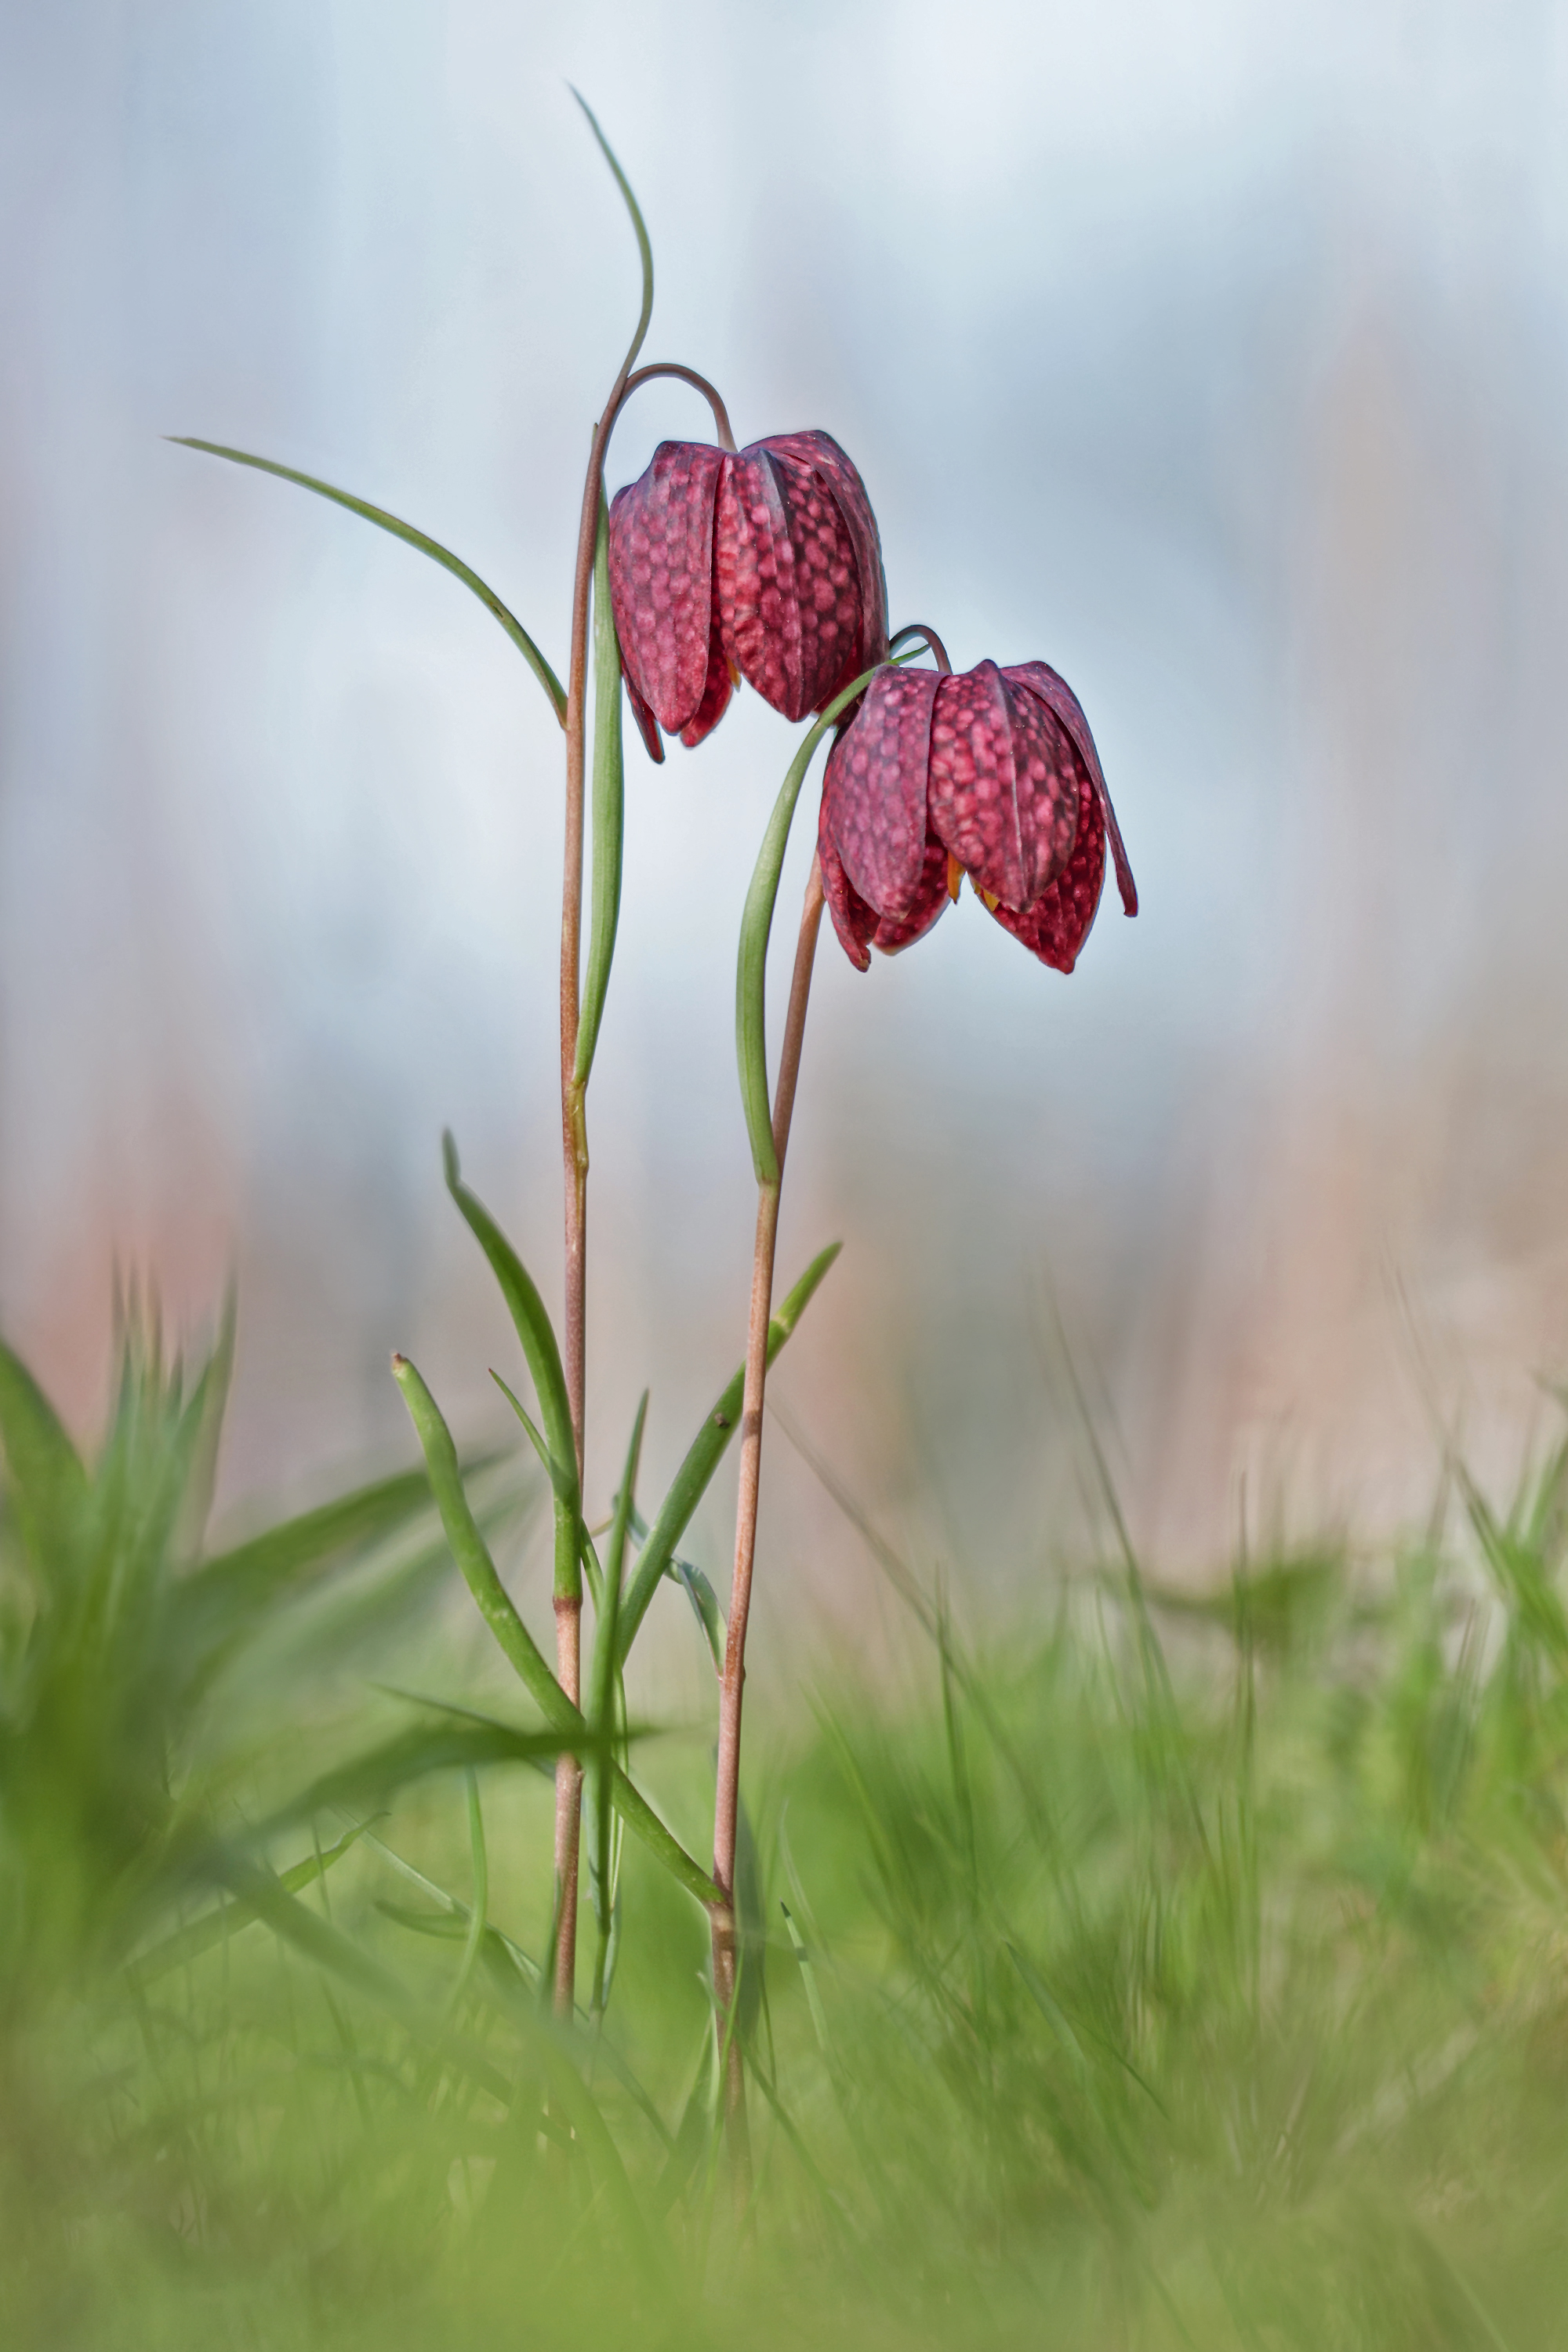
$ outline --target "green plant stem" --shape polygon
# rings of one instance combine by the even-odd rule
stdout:
[[[760,1183],[741,1433],[741,1456],[735,1554],[721,1696],[713,1874],[728,1899],[712,1909],[712,1949],[715,1990],[726,2032],[725,2108],[736,2204],[742,2212],[751,2199],[751,2164],[741,2042],[732,2022],[739,1957],[734,1898],[745,1642],[754,1561],[770,1320],[780,1197],[824,895],[819,862],[813,856],[801,919],[773,1112],[773,1139],[776,1173]]]

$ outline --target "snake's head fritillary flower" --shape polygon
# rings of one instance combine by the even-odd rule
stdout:
[[[887,657],[886,589],[877,526],[860,476],[828,434],[813,431],[770,437],[734,453],[702,444],[663,442],[641,478],[616,492],[608,520],[611,601],[630,699],[652,758],[663,759],[659,728],[692,748],[713,730],[742,678],[792,722],[825,707],[860,673]]]
[[[871,946],[894,953],[928,931],[957,892],[965,871],[988,911],[1045,963],[1070,973],[1094,919],[1102,886],[1108,836],[1125,912],[1137,913],[1136,890],[1089,728],[1077,698],[1058,673],[1040,661],[1002,667],[989,661],[956,676],[890,666],[879,668],[828,758],[819,823],[819,852],[826,902],[839,940],[858,969],[868,969]]]

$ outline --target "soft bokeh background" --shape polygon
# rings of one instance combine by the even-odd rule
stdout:
[[[553,1075],[560,741],[531,679],[481,610],[437,569],[314,499],[163,443],[182,431],[253,446],[383,500],[466,554],[563,662],[569,573],[585,440],[636,310],[632,240],[565,84],[589,94],[645,203],[660,272],[649,356],[684,357],[720,381],[741,437],[820,424],[856,456],[880,515],[895,616],[936,622],[960,664],[1046,656],[1073,680],[1094,723],[1145,901],[1134,925],[1110,902],[1070,982],[1035,968],[967,897],[918,952],[858,978],[825,945],[781,1252],[784,1280],[831,1234],[847,1247],[778,1379],[784,1406],[888,1528],[966,1587],[1006,1596],[1095,1534],[1061,1348],[1065,1329],[1140,1540],[1172,1571],[1220,1566],[1238,1526],[1394,1525],[1430,1500],[1443,1418],[1505,1484],[1568,1348],[1568,810],[1563,642],[1568,615],[1568,10],[1547,0],[1165,0],[529,6],[495,0],[9,1],[0,32],[0,1318],[84,1429],[101,1407],[113,1261],[153,1276],[175,1321],[198,1323],[237,1266],[243,1339],[225,1492],[307,1491],[333,1466],[409,1453],[385,1354],[408,1347],[466,1428],[494,1426],[485,1364],[511,1360],[503,1317],[438,1182],[441,1125],[550,1286],[560,1264]],[[742,1347],[752,1205],[730,1045],[738,906],[791,737],[751,695],[700,755],[630,763],[626,911],[594,1094],[593,1483],[602,1495],[637,1389],[652,1381],[649,1477],[669,1465]],[[766,1483],[769,1612],[855,1623],[870,1571],[801,1460],[779,1444]],[[645,394],[616,437],[614,480],[706,414],[675,388]],[[699,1538],[710,1567],[724,1556],[722,1495]]]

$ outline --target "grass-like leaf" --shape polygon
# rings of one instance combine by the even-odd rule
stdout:
[[[0,1447],[4,1452],[8,1490],[26,1552],[39,1578],[58,1593],[74,1582],[78,1571],[89,1493],[88,1474],[56,1412],[20,1358],[0,1342]]]
[[[654,270],[650,241],[641,212],[628,181],[596,118],[581,93],[573,87],[573,94],[587,120],[595,138],[615,178],[629,215],[637,244],[641,268],[642,298],[638,322],[621,371],[621,382],[628,374],[643,345],[650,321],[654,297]]]
[[[566,694],[539,647],[497,593],[464,562],[429,536],[384,509],[310,475],[267,458],[195,436],[170,436],[170,441],[274,476],[310,490],[365,520],[430,558],[468,587],[497,620],[528,664],[546,693],[559,724],[565,727]]]
[[[472,1191],[462,1181],[456,1143],[448,1131],[442,1139],[447,1190],[484,1251],[508,1306],[538,1395],[549,1454],[555,1508],[554,1594],[557,1599],[581,1600],[580,1528],[580,1496],[572,1415],[558,1344],[542,1297],[514,1248]]]
[[[575,1084],[584,1087],[590,1075],[606,996],[616,937],[621,894],[624,835],[624,776],[621,664],[610,599],[607,547],[608,508],[601,485],[594,575],[594,724],[591,781],[592,859],[590,928],[574,1069]]]
[[[743,909],[737,969],[736,1020],[737,1056],[743,1106],[758,1185],[776,1185],[781,1172],[773,1138],[773,1116],[767,1069],[765,1015],[765,971],[767,950],[784,855],[800,792],[816,751],[836,719],[865,689],[875,672],[868,670],[844,689],[811,728],[791,763],[766,827]]]
[[[744,1381],[743,1362],[719,1397],[693,1441],[655,1517],[625,1595],[619,1613],[619,1650],[625,1659],[661,1579],[669,1571],[675,1550],[731,1440],[741,1415]],[[837,1242],[821,1252],[781,1303],[769,1322],[768,1360],[770,1366],[793,1333],[801,1316],[840,1250]]]

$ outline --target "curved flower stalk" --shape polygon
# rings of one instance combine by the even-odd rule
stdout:
[[[745,2205],[751,2181],[742,2053],[734,2027],[740,1951],[734,1900],[745,1643],[754,1570],[771,1297],[780,1199],[816,941],[825,902],[850,960],[865,971],[872,944],[892,953],[930,929],[968,874],[987,908],[1043,961],[1070,973],[1097,910],[1109,838],[1126,913],[1137,913],[1136,890],[1089,726],[1076,698],[1056,672],[1038,661],[1000,670],[990,661],[955,677],[939,636],[921,625],[893,638],[894,658],[852,679],[830,703],[793,761],[763,837],[742,920],[737,977],[737,1060],[758,1188],[733,1577],[721,1684],[713,1876],[728,1899],[712,1911],[715,1990],[726,2025],[726,2105],[738,2204]],[[836,719],[843,721],[826,769],[817,841],[803,908],[775,1093],[770,1106],[765,1048],[765,958],[783,861],[798,797],[819,741]],[[936,657],[935,672],[908,667],[923,646]],[[894,650],[910,637],[920,641],[907,655]]]

